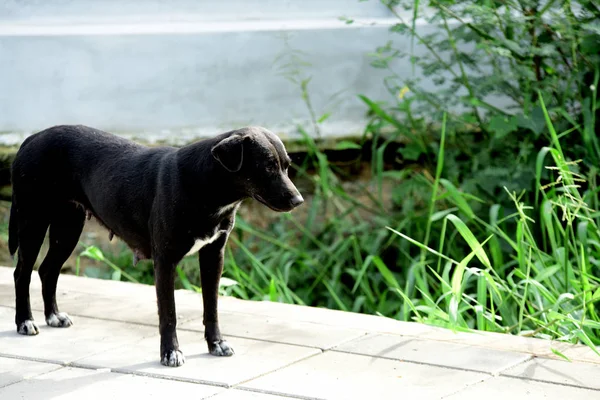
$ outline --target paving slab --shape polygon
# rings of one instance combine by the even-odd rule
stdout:
[[[568,358],[572,361],[576,361],[600,364],[600,355],[593,350],[589,346],[578,345],[576,346],[573,345],[569,346],[565,346],[565,348],[561,349],[562,354]],[[600,352],[600,346],[596,346],[597,351]]]
[[[117,296],[112,297],[103,295],[96,295],[84,293],[77,297],[63,299],[58,305],[61,311],[65,311],[71,315],[93,318],[150,325],[158,325],[158,315],[156,303],[156,298],[148,298]],[[178,309],[178,320],[181,321],[181,316]]]
[[[296,396],[332,399],[395,399],[402,398],[435,399],[459,391],[465,387],[486,379],[489,375],[481,373],[417,364],[366,356],[335,352],[326,352],[246,383],[241,386]]]
[[[167,367],[160,365],[159,350],[160,341],[158,335],[140,341],[114,350],[102,352],[79,360],[78,365],[109,368],[121,371],[140,374],[150,374],[162,377],[184,379],[203,383],[208,382],[218,385],[229,386],[237,384],[270,372],[313,355],[321,353],[319,349],[238,338],[228,340],[235,352],[234,357],[217,357],[209,354],[203,335],[197,332],[187,331],[178,331],[178,341],[186,359],[185,365],[177,368]]]
[[[495,374],[508,368],[522,363],[530,359],[531,355],[522,353],[502,351],[459,344],[382,334],[370,334],[337,347],[333,350],[366,355],[435,365]]]
[[[262,340],[327,349],[365,335],[367,331],[348,328],[340,328],[332,326],[305,322],[288,320],[260,315],[254,315],[226,312],[220,312],[219,317],[221,332],[225,335],[250,338],[256,338]],[[181,328],[203,332],[205,328],[201,318],[179,325]]]
[[[217,393],[223,389],[218,387],[145,377],[70,367],[64,367],[59,369],[0,389],[0,398],[5,399],[47,400],[59,398],[63,400],[71,399],[76,400],[86,399],[163,398],[179,397],[184,394],[191,395],[196,399],[206,398]]]
[[[6,307],[0,307],[0,355],[4,354],[63,363],[71,362],[93,354],[126,345],[157,334],[157,328],[146,326],[78,317],[74,319],[73,326],[66,328],[55,328],[47,326],[42,312],[33,312],[34,319],[37,323],[40,330],[40,334],[33,336],[26,336],[18,334],[14,322],[14,309]]]
[[[0,388],[4,387],[17,382],[34,377],[38,375],[52,371],[61,368],[61,366],[57,364],[52,364],[19,359],[14,358],[0,357]],[[7,398],[2,396],[2,392],[0,390],[0,398]]]
[[[571,385],[584,388],[600,390],[600,365],[589,363],[577,363],[550,359],[536,358],[525,363],[520,364],[502,372],[502,375],[565,385]],[[600,391],[597,396],[600,398]]]
[[[593,400],[600,399],[600,392],[592,390],[559,385],[527,380],[502,377],[495,377],[486,380],[478,384],[471,386],[450,396],[443,398],[449,400],[504,400],[508,399],[541,400]]]
[[[60,310],[66,312],[70,315],[152,325],[158,325],[158,316],[156,302],[155,286],[71,276],[62,274],[59,279],[59,286],[57,290],[57,303]],[[177,290],[175,295],[178,320],[180,322],[203,317],[202,296],[189,291]],[[0,306],[14,307],[15,303],[14,285],[12,279],[12,275],[7,273],[10,268],[0,268]],[[32,310],[44,311],[43,302],[38,274],[34,271],[30,293],[30,301]]]
[[[477,331],[463,332],[454,332],[448,329],[433,329],[423,333],[420,337],[439,341],[457,343],[472,346],[491,348],[499,350],[520,352],[550,358],[563,359],[554,353],[553,349],[569,354],[576,360],[591,362],[600,363],[600,357],[595,353],[587,345],[574,345],[569,343],[552,340],[541,339],[530,337],[490,332]]]
[[[306,322],[330,326],[375,332],[381,332],[417,336],[436,330],[447,331],[447,330],[419,324],[400,321],[384,317],[323,308],[264,301],[253,301],[230,298],[219,298],[219,309],[254,315],[301,322]]]

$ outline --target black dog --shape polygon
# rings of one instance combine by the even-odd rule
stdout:
[[[176,331],[176,313],[174,297],[174,275],[176,266],[184,256],[199,251],[204,310],[205,336],[210,354],[229,357],[234,351],[223,339],[219,328],[217,310],[219,280],[222,272],[224,248],[233,226],[237,209],[243,199],[251,197],[277,212],[288,212],[303,203],[302,197],[287,175],[290,159],[280,139],[265,128],[250,127],[228,132],[178,149],[170,147],[150,148],[99,130],[83,126],[56,126],[30,136],[23,142],[12,165],[13,198],[9,226],[9,248],[12,256],[19,249],[15,278],[17,332],[26,335],[36,335],[38,331],[30,310],[29,287],[32,270],[46,233],[49,227],[49,250],[39,269],[47,325],[55,327],[69,327],[72,323],[67,314],[58,311],[55,295],[58,277],[62,266],[75,248],[87,217],[95,216],[110,232],[110,236],[117,235],[134,251],[134,263],[139,259],[153,259],[159,318],[161,364],[178,367],[185,362],[179,347]]]

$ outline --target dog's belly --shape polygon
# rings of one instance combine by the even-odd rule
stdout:
[[[217,239],[223,234],[226,234],[227,231],[223,230],[217,230],[213,236],[207,238],[201,239],[196,239],[194,244],[186,254],[186,256],[192,255],[193,254],[199,251],[204,246],[213,242]]]

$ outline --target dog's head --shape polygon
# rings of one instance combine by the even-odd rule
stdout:
[[[262,127],[248,127],[233,132],[212,147],[211,152],[214,158],[230,173],[235,175],[236,185],[239,185],[246,196],[252,197],[275,211],[282,212],[290,211],[303,203],[303,198],[288,176],[287,172],[291,161],[282,142],[277,135]]]

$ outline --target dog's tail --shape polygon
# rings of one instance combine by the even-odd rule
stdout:
[[[18,234],[17,213],[17,209],[14,192],[13,191],[12,202],[10,211],[9,222],[9,236],[8,243],[10,255],[14,260],[14,255],[18,248]]]

